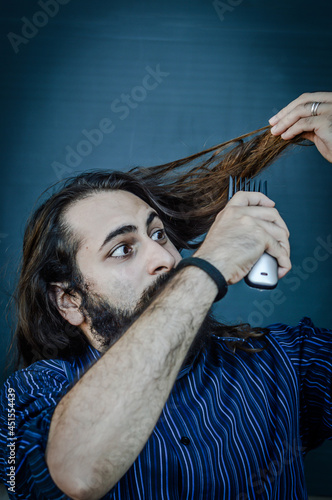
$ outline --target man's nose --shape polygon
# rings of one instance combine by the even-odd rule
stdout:
[[[168,249],[161,245],[156,241],[150,240],[147,246],[147,270],[149,274],[153,275],[157,275],[165,273],[170,271],[176,264],[176,260],[175,256],[170,253]]]

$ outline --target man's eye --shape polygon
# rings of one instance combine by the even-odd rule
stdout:
[[[164,229],[159,229],[152,234],[151,238],[155,241],[163,241],[167,240],[167,237]]]
[[[109,256],[112,257],[125,257],[129,255],[132,251],[132,248],[129,246],[124,244],[118,247],[112,252],[111,252]]]

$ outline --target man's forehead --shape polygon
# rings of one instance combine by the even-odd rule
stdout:
[[[121,190],[111,190],[94,193],[85,198],[79,200],[69,207],[65,215],[65,220],[69,227],[75,231],[83,231],[82,235],[99,230],[107,223],[107,230],[112,225],[116,225],[125,221],[131,223],[140,216],[144,217],[148,211],[151,211],[151,207],[144,201],[137,196],[127,191]]]

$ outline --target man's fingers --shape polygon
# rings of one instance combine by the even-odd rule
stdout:
[[[270,235],[267,239],[267,243],[265,251],[269,254],[276,258],[278,262],[278,277],[281,278],[287,274],[292,267],[290,259],[289,251],[286,250],[283,244],[281,244],[274,238]]]
[[[272,236],[275,241],[281,246],[283,250],[279,250],[282,252],[284,250],[287,256],[290,257],[290,248],[288,236],[288,231],[280,227],[273,223],[262,220],[258,221],[258,223],[261,228],[267,233]]]
[[[310,116],[312,103],[317,102],[323,103],[319,106],[317,114],[319,112],[319,108],[325,104],[332,104],[332,97],[331,92],[316,92],[312,93],[305,93],[290,103],[275,115],[269,119],[269,123],[274,126],[287,118],[292,124],[292,120],[296,120],[303,116]],[[280,132],[276,128],[275,131]]]
[[[240,206],[230,205],[232,210],[235,211],[236,209],[236,217],[252,217],[252,223],[254,223],[254,219],[264,220],[268,222],[273,223],[281,228],[286,231],[288,238],[289,236],[289,231],[287,225],[281,217],[278,211],[272,206],[246,206],[244,207]]]
[[[259,192],[238,191],[230,200],[227,205],[232,206],[259,206],[274,207],[275,202],[269,198],[265,195]]]
[[[261,207],[249,207],[247,213],[251,216],[261,220],[266,221],[275,225],[283,229],[286,233],[289,238],[290,233],[287,226],[285,222],[281,217],[278,211],[273,207],[269,208]]]
[[[291,269],[289,241],[288,243],[289,232],[287,226],[274,206],[274,202],[262,193],[240,191],[233,196],[226,206],[217,216],[199,250],[199,254],[215,265],[223,274],[226,272],[229,283],[236,283],[245,276],[263,253],[265,251],[277,259],[279,268],[279,277],[283,276]]]
[[[332,163],[332,92],[317,92],[305,94],[296,99],[269,120],[272,126],[271,131],[272,135],[279,136],[285,140],[290,140],[299,135],[304,138],[308,139],[314,143],[319,151],[326,160]]]
[[[306,118],[302,118],[297,121],[293,124],[285,126],[280,127],[280,131],[279,129],[277,133],[281,133],[281,137],[286,140],[292,139],[297,135],[301,134],[303,132],[310,132],[315,131],[317,134],[321,127],[328,126],[327,120],[325,117],[321,117],[320,122],[318,127],[316,124],[317,122],[316,117],[308,117]]]
[[[288,131],[286,132],[293,131],[287,139],[294,137],[303,131],[311,131],[318,127],[317,125],[321,126],[326,119],[324,112],[331,110],[331,104],[325,103],[321,103],[318,108],[316,116],[312,116],[311,111],[312,107],[312,103],[305,103],[304,105],[298,106],[277,123],[276,125],[272,127],[271,132],[274,135],[278,135],[282,134],[282,138],[286,139],[283,132]]]

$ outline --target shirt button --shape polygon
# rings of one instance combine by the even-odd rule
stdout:
[[[184,436],[180,438],[180,440],[182,444],[187,445],[191,444],[190,443],[190,439],[188,437]]]

